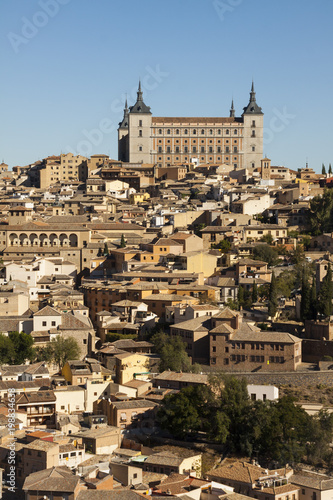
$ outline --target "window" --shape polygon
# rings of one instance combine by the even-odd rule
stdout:
[[[46,321],[42,321],[42,326],[47,326],[47,322]]]
[[[160,145],[158,148],[158,152],[161,153],[162,153],[162,148]]]
[[[161,134],[162,134],[162,129],[159,129],[158,133]]]
[[[176,135],[179,135],[180,132],[179,129],[176,129]]]
[[[139,151],[142,151],[142,146],[139,146]]]
[[[51,321],[51,326],[56,326],[56,321]]]
[[[196,135],[196,131],[197,130],[193,129],[193,135]]]
[[[254,153],[255,150],[255,146],[252,146],[252,150]]]
[[[203,128],[201,131],[202,136],[203,135],[204,135],[205,132]]]
[[[256,137],[255,131],[253,129],[251,136],[252,137]]]
[[[139,120],[139,125],[141,128],[142,124],[142,120]]]
[[[167,129],[167,135],[170,135],[171,134],[171,130],[169,129]]]
[[[226,135],[229,135],[230,132],[229,129],[226,129]]]
[[[139,130],[139,137],[142,137],[142,130]]]
[[[188,134],[188,130],[186,128],[184,131],[185,136],[186,135]]]

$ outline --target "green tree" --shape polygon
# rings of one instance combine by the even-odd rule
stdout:
[[[196,367],[192,367],[191,361],[186,351],[186,345],[179,336],[170,336],[163,332],[158,332],[151,338],[151,342],[154,344],[156,352],[160,355],[160,363],[159,367],[160,371],[168,370],[175,371],[191,372],[193,368],[196,371]]]
[[[161,427],[169,431],[177,438],[184,439],[188,433],[204,429],[208,429],[210,417],[210,406],[213,399],[213,395],[210,389],[206,386],[198,386],[190,386],[182,389],[179,393],[168,395],[164,398],[157,415],[157,419]]]
[[[302,279],[301,294],[301,298],[300,313],[301,319],[303,322],[311,317],[311,290],[308,279],[304,272],[303,273]]]
[[[317,302],[317,298],[316,285],[315,278],[313,275],[312,282],[312,283],[310,291],[310,310],[309,319],[315,320],[317,317],[317,311],[318,307]]]
[[[332,274],[331,265],[329,262],[327,268],[327,273],[323,279],[321,287],[318,296],[318,302],[317,300],[318,308],[318,312],[325,317],[329,317],[332,313],[332,301],[333,291]]]
[[[45,361],[46,363],[50,363],[53,359],[53,349],[51,343],[50,343],[46,345],[47,346],[37,348],[36,351],[36,360],[39,361]]]
[[[296,245],[296,248],[292,251],[291,256],[291,262],[296,265],[298,265],[304,262],[305,258],[304,250],[303,245]]]
[[[51,341],[52,351],[53,352],[52,357],[53,360],[59,367],[60,370],[68,360],[74,360],[80,358],[80,348],[78,343],[74,337],[70,337],[64,338],[59,336]]]
[[[26,360],[33,361],[36,355],[35,351],[33,347],[34,341],[32,336],[23,332],[14,331],[9,333],[9,338],[12,343],[15,353],[14,359],[12,360],[13,364],[25,364]]]
[[[273,243],[273,238],[271,234],[267,234],[261,237],[260,241],[265,242],[270,245]]]
[[[126,241],[124,235],[123,233],[121,237],[120,248],[125,248],[126,246]]]
[[[329,167],[328,172],[331,176],[332,173],[332,168],[331,163],[329,163]]]
[[[325,175],[326,175],[326,169],[324,164],[322,164],[322,174]]]
[[[333,189],[325,189],[323,195],[318,195],[311,199],[309,208],[307,216],[307,222],[309,226],[310,232],[313,236],[319,235],[323,233],[327,233],[332,232],[333,226]]]
[[[273,270],[272,274],[269,292],[268,305],[268,315],[273,318],[275,315],[277,311],[278,305],[278,300],[276,283],[276,279],[274,271]]]
[[[295,270],[285,270],[276,277],[276,284],[277,292],[278,296],[282,296],[288,298],[291,296],[291,292],[296,288],[297,274]]]
[[[269,266],[273,266],[277,264],[279,262],[277,249],[273,248],[266,244],[260,244],[256,246],[255,245],[253,252],[253,256],[255,260],[260,260],[268,263]]]
[[[213,249],[220,249],[222,253],[228,253],[231,248],[231,244],[229,240],[225,239],[224,239],[219,242],[220,243],[214,244],[212,244],[211,247]]]
[[[104,248],[103,255],[106,256],[109,254],[108,245],[106,241],[104,244]]]
[[[197,225],[194,228],[194,233],[195,235],[201,237],[202,239],[202,235],[201,232],[206,226],[206,224],[205,223],[201,223]]]
[[[3,364],[13,364],[16,355],[13,343],[12,342],[9,337],[1,333],[0,336],[0,363]]]
[[[258,299],[258,288],[256,282],[254,281],[252,289],[252,303],[256,303]]]
[[[245,301],[245,289],[243,285],[239,285],[238,290],[238,303],[239,307],[244,307]]]

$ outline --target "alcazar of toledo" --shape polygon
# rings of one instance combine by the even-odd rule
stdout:
[[[197,163],[218,163],[230,165],[237,169],[248,167],[255,168],[260,167],[260,162],[263,157],[263,113],[256,100],[253,82],[250,94],[250,99],[241,116],[236,118],[233,101],[231,107],[229,117],[153,117],[149,106],[143,102],[143,93],[139,82],[136,104],[128,108],[126,100],[123,120],[119,123],[118,134],[118,153],[120,161],[134,163],[153,163],[160,167],[190,162]]]

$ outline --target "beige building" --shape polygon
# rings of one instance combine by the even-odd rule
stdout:
[[[122,354],[115,355],[116,363],[116,377],[115,382],[120,384],[124,384],[128,382],[134,378],[134,374],[143,373],[148,372],[149,357],[142,354],[134,353],[126,353]]]
[[[170,166],[179,163],[216,163],[230,165],[235,169],[247,167],[260,168],[263,155],[263,114],[261,108],[257,105],[253,82],[251,90],[249,104],[245,106],[241,117],[236,117],[233,102],[230,111],[230,116],[226,118],[220,117],[203,118],[199,117],[153,117],[150,108],[143,102],[143,95],[140,82],[135,105],[128,108],[126,100],[123,119],[118,128],[118,150],[119,160],[136,163],[153,163],[160,167]]]
[[[43,189],[47,188],[51,185],[63,181],[85,181],[88,172],[87,163],[87,158],[80,155],[74,156],[71,152],[66,154],[62,154],[53,161],[46,161],[40,170],[40,183],[39,187]]]

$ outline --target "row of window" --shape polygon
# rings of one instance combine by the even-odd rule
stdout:
[[[222,161],[221,157],[217,157],[214,161],[213,157],[209,157],[208,160],[209,162],[218,161]],[[225,164],[229,164],[229,158],[225,156],[224,161],[227,163]],[[205,161],[207,161],[207,158],[203,157],[201,157],[200,160],[204,162]],[[233,166],[235,169],[238,168],[238,164],[237,163],[233,163]],[[182,161],[188,161],[189,159],[188,157],[184,157],[183,159],[182,157]],[[180,158],[176,156],[173,160],[178,161],[180,161]],[[163,160],[162,157],[158,157],[158,161],[162,161]],[[156,164],[160,167],[164,166],[161,163]],[[171,161],[171,158],[169,157],[166,158],[167,161]],[[171,163],[166,163],[166,166],[171,166]],[[235,156],[234,161],[237,161],[237,159]],[[254,164],[252,164],[252,167],[254,167]]]
[[[247,360],[247,356],[243,355],[231,355],[229,360],[236,362],[243,362]],[[271,356],[269,358],[269,363],[284,363],[285,361],[284,357],[276,356],[277,357]],[[264,363],[265,361],[265,357],[256,355],[256,356],[252,355],[251,357],[250,355],[250,362],[255,362]]]
[[[187,129],[187,128],[183,131],[185,135],[188,135],[191,131],[191,130]],[[197,129],[192,129],[192,131],[192,135],[197,135],[198,132]],[[171,135],[171,129],[166,129],[166,133],[167,135]],[[158,134],[161,135],[163,134],[163,129],[159,128],[161,129],[158,129]],[[214,132],[213,129],[209,129],[209,132],[208,130],[209,135],[213,135]],[[175,129],[175,134],[178,135],[180,134],[180,129]],[[233,129],[233,134],[236,135],[238,134],[238,129]],[[205,129],[201,129],[201,135],[205,135],[206,132]],[[217,129],[217,131],[216,131],[218,135],[221,135],[222,131],[221,129]],[[225,130],[226,135],[229,135],[231,131],[228,129]],[[140,123],[139,126],[141,126]]]
[[[264,350],[265,346],[269,346],[267,344],[257,343],[251,343],[251,350]],[[249,345],[244,342],[243,343],[237,342],[232,342],[232,349],[244,349]],[[273,350],[277,350],[284,351],[284,345],[282,344],[270,344],[270,348]]]
[[[171,151],[171,147],[169,146],[166,147],[166,151],[163,150],[162,146],[158,146],[158,153],[163,153],[165,152],[170,154],[174,152],[173,151]],[[207,152],[210,153],[222,153],[221,148],[222,147],[217,147],[216,151],[213,150],[213,147],[209,147]],[[176,153],[182,153],[179,146],[176,146],[174,151]],[[197,149],[198,149],[195,145],[194,147],[193,145],[192,150],[193,153],[198,153]],[[187,153],[189,152],[189,148],[185,145],[183,153]],[[206,152],[205,147],[200,147],[200,153],[204,153]],[[225,153],[230,153],[230,147],[227,146],[225,149]],[[233,149],[233,153],[238,153],[238,148],[235,146]]]

